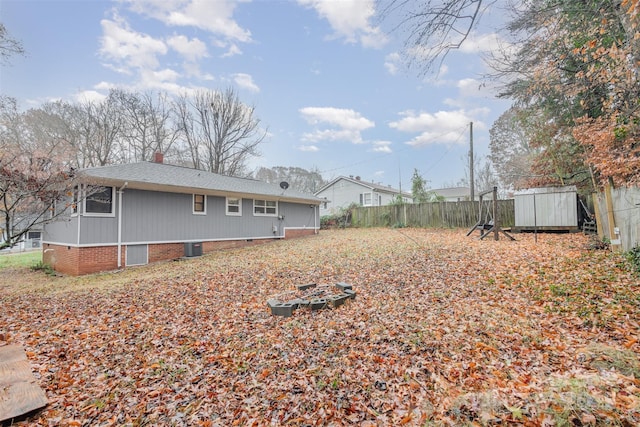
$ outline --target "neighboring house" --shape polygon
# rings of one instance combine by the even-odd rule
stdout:
[[[470,200],[470,187],[451,187],[453,188],[429,189],[428,191],[435,194],[444,201],[454,201],[452,202],[461,201],[466,201]],[[477,200],[477,193],[475,197]]]
[[[361,206],[382,206],[390,204],[401,192],[397,189],[379,184],[363,181],[358,177],[350,177],[340,176],[330,182],[314,194],[319,198],[325,200],[320,207],[320,216],[338,213],[340,209],[345,208],[354,203]],[[411,202],[411,194],[404,192],[402,194],[404,202]]]
[[[233,247],[318,233],[320,221],[318,209],[321,200],[310,194],[299,193],[282,186],[249,179],[218,175],[204,171],[158,163],[143,162],[86,169],[79,172],[84,185],[77,191],[87,197],[73,197],[75,201],[62,217],[45,226],[43,240],[43,261],[58,271],[68,274],[78,275],[200,254],[227,247]]]
[[[42,232],[43,226],[36,216],[32,215],[28,215],[16,218],[12,223],[12,234],[15,235],[30,225],[37,221],[38,224],[30,227],[19,242],[13,247],[7,250],[12,252],[21,251],[25,251],[35,249],[39,249],[41,245]],[[0,224],[0,243],[3,243],[6,239],[5,231]],[[0,217],[4,219],[1,214]]]

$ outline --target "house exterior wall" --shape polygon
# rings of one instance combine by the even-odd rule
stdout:
[[[326,208],[321,203],[320,210],[320,216],[337,214],[341,208],[345,208],[354,203],[360,205],[360,195],[364,193],[371,193],[371,204],[367,206],[382,206],[390,204],[394,198],[394,194],[375,190],[363,184],[359,184],[345,179],[341,179],[315,195],[320,198],[326,198],[328,201]]]
[[[73,275],[80,275],[93,273],[102,271],[115,270],[117,267],[117,247],[113,246],[83,247],[58,245],[49,243],[43,244],[43,262],[54,267],[56,271],[66,274]]]
[[[66,217],[47,225],[45,229],[43,261],[66,274],[79,275],[118,268],[118,225],[122,227],[120,238],[121,267],[127,265],[126,249],[129,245],[142,252],[142,246],[147,246],[148,262],[175,259],[185,255],[184,242],[203,242],[203,253],[218,249],[257,244],[274,239],[316,233],[320,222],[317,205],[279,201],[276,216],[266,216],[254,215],[254,199],[242,198],[242,216],[226,215],[226,198],[219,196],[206,196],[206,214],[193,214],[193,194],[157,192],[129,189],[122,192],[122,221],[118,217],[120,211],[118,195],[114,201],[114,216],[95,216],[75,215]]]

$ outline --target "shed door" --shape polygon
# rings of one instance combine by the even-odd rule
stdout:
[[[140,265],[148,264],[148,245],[128,245],[126,248],[126,266]]]

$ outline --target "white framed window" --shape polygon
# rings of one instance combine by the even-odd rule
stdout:
[[[277,201],[267,200],[254,200],[254,215],[261,216],[277,216],[277,209],[278,205]]]
[[[242,199],[240,198],[226,197],[226,215],[231,216],[242,216]]]
[[[115,187],[97,186],[87,186],[86,191],[86,196],[83,201],[83,214],[86,216],[115,216],[114,201]],[[77,206],[77,202],[73,204]]]
[[[192,197],[193,203],[192,202],[193,214],[195,215],[206,215],[206,202],[207,200],[206,195],[202,194],[193,194],[193,199]]]
[[[370,192],[360,193],[360,204],[363,206],[371,206],[372,204],[372,193]]]

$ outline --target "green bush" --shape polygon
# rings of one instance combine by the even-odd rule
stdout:
[[[56,273],[54,269],[48,264],[45,263],[41,261],[39,261],[39,262],[31,267],[32,272],[33,271],[41,271],[48,275],[55,275]]]
[[[640,273],[640,246],[635,246],[635,247],[625,253],[625,257],[636,273]]]

